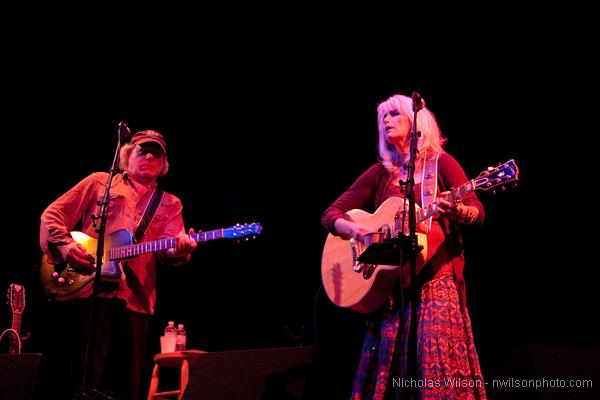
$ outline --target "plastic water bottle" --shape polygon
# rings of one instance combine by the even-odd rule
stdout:
[[[174,321],[168,321],[168,325],[166,327],[164,331],[164,335],[167,336],[176,336],[177,334],[177,329],[175,326],[175,325]]]
[[[178,324],[176,332],[176,351],[182,351],[186,350],[186,332],[183,324]]]
[[[177,331],[174,321],[169,321],[164,331],[164,335],[160,337],[161,353],[168,353],[176,351],[176,347]]]

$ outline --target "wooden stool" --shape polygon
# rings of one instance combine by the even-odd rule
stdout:
[[[198,350],[185,350],[185,351],[165,353],[159,353],[154,356],[154,365],[147,399],[152,400],[167,397],[175,397],[176,395],[177,400],[181,400],[188,382],[189,374],[190,362],[196,359],[206,352]],[[180,368],[179,388],[175,390],[157,392],[159,384],[160,371],[160,367],[175,368]]]

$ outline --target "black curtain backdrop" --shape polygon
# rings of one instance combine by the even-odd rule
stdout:
[[[249,222],[261,222],[263,233],[250,242],[215,241],[201,244],[187,267],[159,270],[158,301],[149,354],[158,351],[158,336],[169,319],[186,325],[189,347],[213,351],[292,346],[300,342],[321,348],[334,380],[346,391],[355,366],[364,322],[363,316],[334,307],[320,290],[320,258],[326,232],[320,223],[320,213],[376,159],[376,105],[391,94],[418,91],[435,114],[448,142],[447,150],[461,162],[470,178],[488,167],[514,158],[520,169],[520,185],[497,194],[477,191],[487,210],[485,226],[465,231],[468,302],[484,375],[497,375],[511,353],[523,345],[538,343],[576,347],[598,347],[598,334],[591,324],[595,295],[581,229],[588,224],[572,214],[582,198],[569,183],[582,167],[573,161],[581,149],[583,96],[589,82],[585,75],[563,71],[554,64],[556,53],[546,42],[532,48],[533,38],[502,43],[487,37],[480,45],[440,38],[428,45],[439,57],[413,64],[400,56],[397,47],[341,44],[333,37],[323,41],[295,39],[280,47],[270,35],[255,35],[214,43],[206,38],[184,45],[162,42],[135,47],[134,40],[96,52],[96,41],[78,51],[53,45],[50,39],[14,49],[18,62],[11,66],[8,104],[4,119],[5,137],[17,144],[5,148],[5,156],[17,157],[5,170],[10,179],[3,198],[13,222],[4,221],[6,253],[1,271],[1,291],[11,282],[26,284],[28,300],[22,327],[33,335],[24,348],[34,351],[47,326],[40,312],[45,301],[33,272],[41,257],[38,243],[39,215],[51,201],[92,171],[107,171],[113,157],[118,122],[124,120],[132,130],[156,129],[166,136],[171,170],[161,185],[182,199],[186,226],[206,230]],[[10,309],[2,306],[2,326],[10,325]],[[401,54],[410,56],[410,45]]]

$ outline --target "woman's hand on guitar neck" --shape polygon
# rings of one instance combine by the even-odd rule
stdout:
[[[442,192],[436,200],[437,208],[437,212],[440,216],[455,220],[456,220],[460,223],[468,225],[471,224],[477,220],[480,211],[475,206],[468,206],[459,201],[457,202],[450,202],[443,197],[451,193],[448,191],[446,192]]]

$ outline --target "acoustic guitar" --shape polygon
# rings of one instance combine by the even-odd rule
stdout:
[[[407,263],[395,265],[380,265],[363,263],[359,259],[370,245],[353,239],[344,239],[330,233],[326,239],[322,253],[321,272],[323,286],[329,298],[335,305],[363,313],[373,312],[383,304],[395,283],[400,277],[404,268],[408,268]],[[385,200],[373,214],[359,209],[350,210],[345,214],[352,220],[362,224],[371,231],[373,237],[381,238],[382,236],[395,237],[408,233],[402,217],[403,210],[407,210],[408,204],[401,197],[392,197]],[[450,202],[457,201],[477,189],[489,190],[518,180],[518,168],[512,159],[500,165],[482,172],[475,178],[452,190],[444,198]],[[427,234],[417,232],[418,245],[422,248],[417,257],[417,269],[421,268],[434,255],[427,251]],[[416,207],[416,218],[418,224],[437,212],[437,206],[434,202],[425,208]]]

